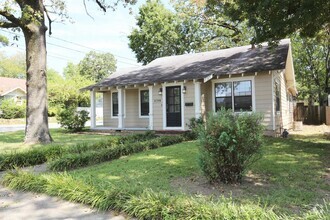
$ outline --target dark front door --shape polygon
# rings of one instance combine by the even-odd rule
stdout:
[[[182,118],[181,111],[181,86],[173,86],[171,87],[166,87],[166,126],[169,127],[181,127],[182,123],[181,122],[181,116]]]

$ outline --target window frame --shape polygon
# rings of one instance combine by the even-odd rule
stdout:
[[[247,77],[241,76],[243,77],[236,77],[230,78],[218,79],[212,80],[212,106],[213,112],[216,112],[216,105],[215,101],[216,97],[215,92],[215,85],[219,83],[224,83],[231,82],[232,84],[232,111],[236,113],[241,113],[237,111],[235,111],[234,106],[234,87],[233,89],[234,82],[247,81],[251,81],[251,89],[252,103],[252,107],[251,111],[244,111],[244,113],[254,112],[256,111],[255,88],[255,76],[245,76]]]
[[[118,91],[115,91],[111,92],[111,118],[118,118],[119,110],[119,104],[118,95]],[[118,101],[117,106],[117,110],[118,114],[116,115],[114,115],[114,110],[113,95],[115,93],[117,93],[117,103]]]
[[[149,96],[150,98],[150,93],[148,89],[139,89],[138,95],[139,99],[138,98],[139,102],[139,118],[149,118],[150,110],[150,100]],[[140,114],[142,113],[141,109],[142,111],[141,107],[142,109],[142,101],[141,96],[142,92],[148,92],[148,115],[144,115]]]

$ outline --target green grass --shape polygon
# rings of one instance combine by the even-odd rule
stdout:
[[[109,163],[105,163],[71,172],[70,174],[79,179],[91,179],[101,187],[113,186],[122,188],[125,190],[134,190],[141,191],[146,188],[150,188],[156,191],[162,190],[169,191],[175,190],[170,185],[171,180],[178,177],[187,177],[199,172],[197,160],[197,149],[196,142],[186,142],[171,146],[132,155],[133,156],[122,157]]]
[[[298,214],[310,209],[318,203],[322,204],[326,194],[330,194],[330,187],[325,180],[325,174],[326,170],[330,165],[330,141],[317,137],[315,138],[297,138],[291,139],[267,138],[263,149],[264,157],[249,168],[249,173],[258,179],[256,187],[252,184],[243,184],[233,189],[224,187],[226,190],[233,190],[233,195],[238,193],[234,192],[239,190],[239,195],[234,197],[234,200],[241,203],[260,203],[274,208],[278,213]],[[172,146],[141,153],[126,157],[110,162],[70,172],[73,177],[77,179],[84,180],[89,179],[98,187],[102,188],[111,187],[118,187],[125,190],[142,191],[147,188],[157,191],[163,191],[171,193],[177,193],[182,191],[172,186],[170,182],[178,178],[187,177],[195,178],[201,175],[198,165],[197,154],[197,142],[187,142]]]
[[[92,143],[100,140],[104,138],[104,135],[94,134],[90,134],[86,133],[82,134],[73,133],[69,133],[63,129],[50,129],[51,135],[54,141],[51,145],[61,145],[72,146],[81,143]],[[37,144],[31,145],[27,145],[23,143],[24,139],[24,131],[16,131],[14,132],[6,132],[0,133],[0,153],[4,153],[12,151],[20,151],[29,149],[33,147],[39,147],[44,145]]]
[[[252,179],[252,183],[244,182],[240,185],[235,186],[199,184],[197,180],[195,186],[211,189],[214,194],[211,198],[201,195],[195,197],[182,189],[194,184],[195,179],[202,178],[198,163],[198,141],[187,142],[143,152],[108,162],[64,173],[43,174],[35,177],[20,175],[7,176],[7,185],[16,188],[42,192],[91,205],[101,209],[114,208],[142,218],[158,219],[168,217],[173,219],[201,219],[206,216],[225,216],[235,220],[238,216],[242,219],[275,219],[282,218],[299,219],[325,219],[330,218],[330,187],[328,178],[330,163],[330,141],[320,136],[314,137],[292,137],[288,139],[276,138],[267,138],[262,148],[263,157],[249,168],[245,178]],[[176,187],[172,181],[183,180],[181,188]],[[227,197],[232,193],[232,198],[224,199],[221,195],[223,191]],[[275,215],[270,208],[274,209]],[[246,218],[242,217],[246,213]]]

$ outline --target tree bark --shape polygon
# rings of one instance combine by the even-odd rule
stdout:
[[[47,88],[46,65],[46,32],[47,28],[45,25],[43,17],[44,15],[42,1],[34,2],[34,9],[38,8],[42,18],[35,21],[30,22],[22,27],[25,39],[26,46],[27,84],[27,99],[26,118],[25,139],[25,143],[49,143],[53,141],[49,131],[48,124]],[[40,7],[36,6],[39,2]]]

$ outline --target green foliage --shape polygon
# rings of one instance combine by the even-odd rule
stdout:
[[[250,204],[240,205],[235,203],[230,199],[223,198],[215,202],[207,198],[190,197],[181,194],[177,195],[172,195],[160,192],[158,193],[151,190],[145,190],[142,192],[134,192],[125,191],[112,187],[106,189],[102,189],[91,184],[87,181],[80,181],[67,174],[56,174],[37,176],[23,172],[7,173],[3,182],[8,187],[20,190],[26,190],[46,193],[50,195],[60,197],[69,201],[83,203],[102,210],[106,210],[113,209],[123,211],[132,216],[142,219],[280,219],[271,209],[263,208],[259,206]]]
[[[24,118],[26,113],[26,106],[24,101],[24,103],[20,105],[15,103],[15,101],[11,99],[5,99],[0,102],[0,113],[1,111],[0,117],[6,119],[20,118]]]
[[[25,71],[26,73],[25,66],[25,54],[21,53],[18,53],[11,56],[7,56],[6,54],[2,53],[0,53],[0,76],[4,77],[19,78],[25,78],[26,76]],[[1,38],[0,40],[0,45],[1,43]]]
[[[114,72],[115,72],[116,68],[116,61],[114,56],[110,53],[98,53],[94,51],[89,51],[83,59],[79,64],[79,69],[80,75],[91,80],[95,82],[98,82],[107,77]]]
[[[70,107],[66,109],[62,109],[59,113],[56,118],[59,123],[60,123],[61,127],[73,132],[82,131],[85,126],[85,124],[89,119],[89,113],[86,111],[85,110],[77,111],[75,106],[70,106]]]
[[[198,118],[192,117],[194,118],[190,118],[189,122],[188,127],[190,130],[185,132],[183,135],[186,140],[194,140],[198,138],[199,132],[199,127],[204,125],[204,122],[202,117]]]
[[[89,151],[93,151],[100,150],[118,145],[119,143],[117,138],[111,138],[111,139],[95,142],[97,143],[89,144],[83,143],[74,145],[70,147],[66,146],[54,145],[45,146],[37,148],[34,148],[30,150],[19,152],[13,152],[6,154],[0,154],[0,170],[4,170],[11,169],[17,167],[23,167],[35,165],[40,164],[54,160],[55,160],[68,154],[78,154],[83,153]]]
[[[0,45],[4,46],[8,46],[9,45],[9,41],[8,38],[4,37],[6,36],[0,35]]]
[[[163,147],[182,142],[183,138],[180,136],[163,136],[156,138],[152,135],[151,137],[149,132],[144,135],[139,135],[140,139],[136,136],[131,136],[131,138],[127,138],[119,139],[120,144],[115,146],[107,147],[97,151],[93,150],[85,151],[79,154],[75,153],[62,155],[62,157],[52,161],[48,165],[49,169],[56,171],[61,171],[68,170],[95,164],[116,159],[120,157],[147,150]]]
[[[93,84],[93,82],[85,77],[81,76],[79,72],[78,66],[71,63],[68,63],[67,67],[65,68],[64,73],[65,78],[64,78],[54,71],[50,72],[51,74],[49,78],[48,87],[48,96],[49,106],[50,112],[58,113],[59,109],[63,108],[67,108],[72,105],[79,106],[89,106],[90,100],[90,96],[88,92],[80,92],[79,89],[87,86]]]
[[[281,1],[275,0],[264,1],[254,0],[250,1],[240,0],[223,1],[209,0],[207,3],[209,8],[224,8],[233,20],[237,20],[242,21],[247,19],[250,27],[254,27],[256,35],[254,40],[258,43],[266,41],[276,41],[285,38],[294,33],[299,31],[302,36],[307,36],[312,37],[320,31],[329,26],[330,16],[328,12],[330,8],[330,2],[326,0],[313,1],[297,0],[285,0]]]
[[[330,86],[330,55],[330,31],[319,32],[314,38],[302,38],[296,35],[293,40],[293,54],[295,73],[296,79],[298,86],[298,98],[302,100],[309,100],[309,104],[313,105],[316,100],[320,105],[324,105],[327,98],[328,91],[327,90]]]
[[[215,12],[210,16],[204,5],[193,3],[195,2],[178,0],[173,2],[175,11],[167,9],[160,1],[152,0],[147,2],[140,8],[137,20],[138,29],[134,29],[128,37],[130,41],[129,46],[135,52],[138,62],[146,64],[157,58],[167,56],[225,48],[246,43],[250,35],[244,23],[231,22],[220,10]]]
[[[254,162],[260,152],[262,142],[263,128],[261,124],[262,118],[258,113],[242,113],[236,114],[229,110],[222,109],[215,114],[211,113],[207,118],[205,126],[199,126],[199,138],[201,142],[199,160],[200,166],[205,176],[212,182],[237,183],[241,181],[243,173],[247,167],[252,162]]]

